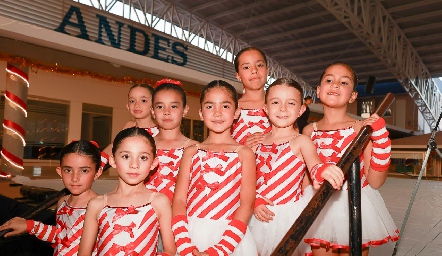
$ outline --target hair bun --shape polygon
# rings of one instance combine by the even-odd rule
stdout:
[[[182,85],[180,81],[167,78],[165,78],[156,82],[155,87],[156,88],[161,85],[164,84],[172,84],[176,85],[180,87],[182,87]]]

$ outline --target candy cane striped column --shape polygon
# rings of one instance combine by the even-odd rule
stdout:
[[[21,173],[23,169],[23,156],[25,144],[25,126],[27,114],[27,96],[29,84],[27,68],[23,69],[8,63],[6,70],[7,74],[6,79],[5,104],[3,127],[3,139],[1,152],[0,171],[0,177],[6,178],[10,178],[12,175]]]

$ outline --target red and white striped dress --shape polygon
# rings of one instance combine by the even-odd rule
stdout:
[[[100,256],[141,255],[156,255],[159,230],[159,224],[157,216],[151,204],[154,194],[153,194],[146,205],[141,206],[119,207],[113,207],[106,205],[100,213],[98,217],[99,230],[98,231],[98,249],[97,254]],[[106,202],[106,194],[105,199]]]
[[[187,213],[189,225],[189,233],[191,240],[200,251],[204,251],[219,242],[230,221],[232,220],[236,211],[240,205],[240,195],[242,172],[241,163],[237,151],[231,152],[214,152],[207,150],[198,149],[192,158],[190,174],[190,181],[187,199]],[[248,229],[244,237],[235,249],[233,255],[257,255],[256,247]]]
[[[308,232],[305,241],[312,246],[317,246],[321,243],[334,248],[342,248],[349,249],[349,223],[348,200],[348,184],[346,181],[341,190],[335,191]],[[364,170],[363,153],[360,157],[361,179],[361,202],[362,232],[362,243],[363,247],[374,246],[383,244],[389,241],[397,241],[399,232],[392,218],[387,209],[380,193],[369,185]],[[311,136],[312,140],[317,148],[317,152],[323,162],[328,163],[337,163],[357,134],[353,126],[342,129],[326,131],[317,130],[316,123],[313,123],[314,130]]]
[[[171,149],[167,150],[163,149],[157,149],[156,154],[159,160],[158,168],[156,172],[150,176],[146,186],[150,190],[163,193],[168,196],[169,200],[172,202],[173,197],[175,188],[176,180],[181,159],[186,145],[190,140],[189,138],[181,148]]]
[[[258,109],[241,109],[240,117],[235,121],[232,127],[232,138],[243,146],[248,136],[254,133],[258,132],[262,132],[267,133],[271,131],[271,125],[266,113],[263,108]]]
[[[86,212],[86,207],[72,207],[67,204],[66,199],[61,204],[56,213],[56,226],[46,225],[40,222],[29,220],[27,222],[27,230],[29,234],[35,235],[38,239],[52,243],[54,248],[54,255],[72,256],[77,255],[79,247],[80,239],[82,234],[85,214]],[[96,246],[92,254],[92,255],[96,255]]]
[[[308,203],[313,195],[313,190],[311,186],[305,189],[303,196],[302,193],[302,183],[306,169],[306,164],[293,154],[289,141],[284,143],[268,145],[259,144],[256,149],[257,179],[257,202],[263,201],[262,198],[270,199],[274,204],[274,206],[267,205],[267,208],[275,214],[269,223],[260,221],[253,215],[249,225],[251,232],[261,256],[266,256],[271,254]],[[310,249],[306,244],[301,244],[297,248],[293,255],[302,255]]]

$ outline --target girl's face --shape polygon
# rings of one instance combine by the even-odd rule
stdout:
[[[238,118],[241,109],[235,109],[235,103],[231,96],[230,96],[225,88],[216,87],[209,90],[206,94],[202,102],[199,112],[201,120],[203,120],[208,129],[216,133],[222,133],[230,129],[233,123],[234,119]]]
[[[162,90],[157,92],[153,103],[152,116],[156,119],[159,126],[160,127],[165,130],[170,130],[180,127],[181,121],[183,117],[187,114],[188,108],[187,104],[184,108],[183,104],[182,95],[177,92],[173,90]]]
[[[258,51],[254,50],[243,52],[238,59],[238,71],[236,74],[237,79],[242,82],[244,87],[251,90],[259,90],[263,89],[266,82],[269,71],[268,67],[266,65],[264,57]]]
[[[152,99],[151,95],[148,89],[141,87],[134,87],[129,93],[128,102],[126,106],[131,115],[136,119],[144,119],[150,117],[151,113]]]
[[[96,172],[96,165],[90,157],[83,155],[75,153],[69,153],[64,156],[61,162],[61,166],[56,168],[57,173],[60,175],[65,186],[71,193],[73,195],[80,195],[85,192],[91,189],[92,183],[100,176],[102,172],[101,168]]]
[[[321,81],[320,86],[317,87],[317,94],[323,104],[330,107],[341,107],[346,105],[355,101],[357,97],[357,92],[354,91],[355,82],[353,78],[352,72],[346,67],[342,65],[334,65],[327,68]]]
[[[148,176],[151,170],[155,168],[158,163],[158,159],[154,158],[154,154],[153,149],[148,140],[141,136],[126,137],[119,145],[115,152],[114,156],[111,156],[109,161],[112,167],[116,168],[119,176],[124,182],[130,185],[137,185],[145,180]]]
[[[301,102],[302,97],[299,91],[293,87],[285,85],[277,85],[270,88],[267,94],[267,102],[265,106],[265,110],[273,126],[280,128],[288,127],[293,125],[298,117],[305,111],[305,107]]]

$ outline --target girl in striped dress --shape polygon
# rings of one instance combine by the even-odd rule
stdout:
[[[134,119],[126,122],[122,129],[133,127],[138,127],[146,129],[146,131],[154,137],[158,134],[159,130],[153,119],[151,110],[152,104],[152,99],[153,89],[150,85],[144,84],[135,84],[129,89],[128,98],[128,102],[125,106],[133,118]],[[101,166],[104,167],[109,163],[109,156],[112,151],[112,142],[102,152],[102,159]]]
[[[362,238],[363,256],[368,255],[370,246],[374,246],[399,239],[397,229],[390,215],[380,194],[377,189],[386,181],[390,161],[391,145],[384,119],[375,114],[363,121],[357,121],[347,114],[347,105],[354,102],[358,96],[355,90],[357,83],[357,77],[353,68],[348,64],[341,62],[335,62],[327,67],[321,76],[320,84],[317,88],[317,94],[323,104],[324,115],[321,120],[305,127],[303,133],[311,137],[321,159],[327,163],[337,163],[361,128],[366,125],[370,125],[373,129],[371,140],[360,155],[361,179],[361,198]],[[347,181],[345,182],[341,191],[337,191],[332,195],[312,226],[304,241],[311,245],[314,255],[349,255],[349,222]]]
[[[312,186],[307,186],[302,193],[302,184],[307,166],[312,178],[314,186],[318,188],[324,180],[330,182],[335,189],[339,189],[343,184],[344,176],[341,170],[335,165],[323,164],[315,151],[316,149],[310,138],[297,132],[294,127],[295,120],[306,110],[302,102],[302,88],[294,79],[280,78],[273,82],[267,89],[265,110],[272,124],[272,131],[265,136],[263,142],[258,144],[255,148],[257,171],[257,187],[254,214],[249,225],[251,232],[261,256],[267,256],[271,254],[311,199],[314,193]],[[305,244],[300,244],[293,255],[304,255],[310,248]]]
[[[172,205],[173,213],[172,227],[179,255],[257,255],[256,247],[247,228],[247,224],[252,214],[255,195],[255,164],[253,152],[250,148],[239,145],[231,136],[230,129],[234,119],[239,113],[236,89],[226,82],[220,80],[211,82],[203,89],[200,100],[201,105],[200,116],[209,130],[209,135],[204,142],[185,148],[178,176]]]
[[[152,115],[157,121],[159,129],[158,135],[154,138],[155,140],[159,162],[157,170],[150,176],[146,186],[151,190],[163,193],[168,196],[170,202],[172,202],[178,170],[181,158],[186,147],[196,144],[197,142],[186,137],[181,132],[180,127],[182,118],[187,114],[189,107],[186,100],[186,95],[182,87],[181,82],[170,79],[163,79],[157,82],[152,98]]]
[[[164,255],[175,255],[175,246],[170,225],[171,221],[171,211],[170,202],[165,194],[153,192],[145,187],[144,182],[152,169],[156,167],[159,161],[155,157],[155,144],[153,138],[145,129],[133,127],[120,131],[115,138],[112,149],[113,153],[109,163],[118,170],[119,180],[116,188],[111,192],[103,196],[99,196],[88,202],[83,234],[80,245],[79,255],[90,255],[93,250],[95,242],[97,239],[97,255],[157,255],[157,249],[158,233],[161,232],[164,248]]]
[[[271,130],[271,126],[267,116],[264,110],[265,92],[264,88],[269,72],[267,65],[267,60],[265,55],[259,48],[249,47],[241,50],[236,56],[234,63],[238,81],[242,82],[244,90],[242,97],[238,100],[240,111],[240,116],[234,123],[232,127],[232,136],[238,143],[252,147],[262,141],[264,134],[269,132]]]
[[[13,231],[5,235],[4,237],[26,232],[44,241],[52,243],[54,248],[54,255],[77,255],[81,236],[82,235],[86,206],[89,200],[97,196],[95,192],[91,190],[92,183],[101,175],[102,171],[100,167],[100,152],[98,146],[95,142],[81,141],[74,141],[64,147],[60,154],[60,166],[56,168],[57,173],[60,175],[65,186],[69,190],[71,194],[67,196],[63,197],[59,200],[56,215],[56,226],[46,225],[40,222],[31,220],[27,220],[17,217],[10,220],[0,227],[0,230],[7,229],[13,229]],[[92,255],[97,254],[93,243]]]

